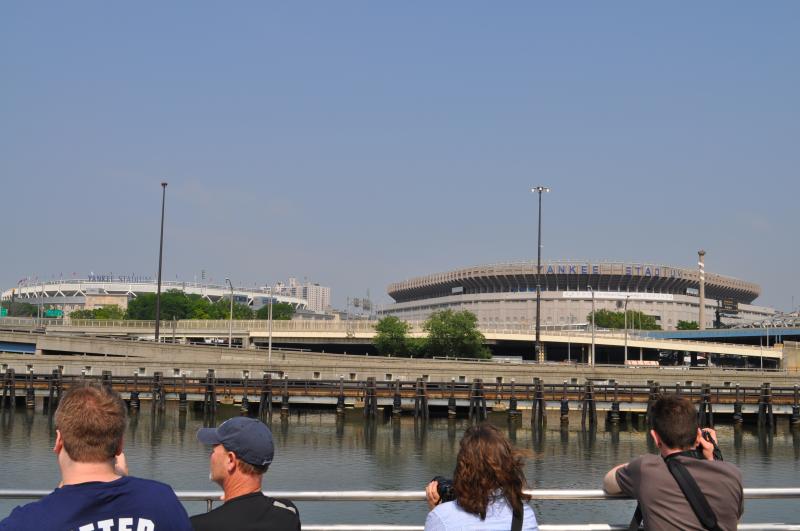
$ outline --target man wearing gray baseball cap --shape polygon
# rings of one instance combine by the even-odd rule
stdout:
[[[270,498],[262,493],[262,479],[274,457],[274,443],[270,429],[261,421],[245,417],[236,417],[223,422],[218,428],[201,428],[196,436],[200,442],[211,447],[209,478],[223,488],[225,504],[207,513],[194,516],[190,520],[195,531],[219,530],[242,531],[258,530],[265,531],[300,531],[299,511],[290,500]]]

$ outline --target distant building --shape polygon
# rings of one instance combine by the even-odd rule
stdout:
[[[156,293],[157,283],[152,278],[106,275],[92,275],[86,279],[63,279],[32,283],[21,283],[17,287],[3,291],[0,295],[4,308],[12,300],[63,310],[65,315],[69,315],[72,311],[97,308],[116,305],[125,311],[129,301],[144,293]],[[296,309],[306,308],[305,298],[278,294],[272,295],[269,289],[237,287],[233,286],[233,301],[257,309],[272,297],[276,303],[289,303]],[[228,286],[172,281],[162,281],[162,293],[171,290],[178,290],[188,294],[199,295],[211,302],[230,297],[231,291]]]
[[[307,308],[312,311],[319,312],[324,312],[330,309],[331,305],[331,288],[319,285],[318,283],[308,282],[300,284],[295,277],[290,277],[287,285],[282,282],[278,282],[275,286],[274,294],[304,299],[307,301]]]
[[[379,317],[392,315],[408,321],[424,321],[433,312],[441,310],[468,310],[475,314],[481,326],[487,328],[532,329],[536,318],[536,285],[541,285],[541,325],[547,327],[566,327],[572,325],[586,325],[592,308],[620,312],[626,308],[649,315],[665,330],[674,330],[680,321],[697,321],[699,313],[699,270],[645,263],[554,261],[542,264],[538,277],[536,263],[529,262],[481,265],[419,277],[391,284],[387,293],[396,301],[378,312]],[[752,304],[760,293],[760,287],[755,283],[707,272],[705,276],[705,327],[714,327],[715,310],[731,308],[723,322],[729,324],[769,318],[775,314],[775,309]]]

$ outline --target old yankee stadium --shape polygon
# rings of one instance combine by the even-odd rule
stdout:
[[[550,261],[541,265],[541,323],[543,327],[562,327],[585,324],[594,304],[596,310],[622,311],[624,307],[653,316],[664,330],[674,330],[679,321],[698,321],[700,298],[700,270],[648,263],[565,261]],[[385,315],[393,315],[409,321],[424,320],[432,312],[445,309],[468,310],[474,313],[483,327],[529,328],[535,320],[536,304],[537,266],[532,261],[475,266],[418,277],[389,285],[388,294],[396,301],[380,311]],[[705,273],[705,327],[712,329],[717,312],[723,305],[736,312],[725,313],[721,320],[728,325],[769,318],[776,310],[752,304],[760,293],[760,287],[755,283],[713,273]]]

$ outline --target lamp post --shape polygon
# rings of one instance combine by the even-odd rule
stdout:
[[[541,292],[540,278],[541,272],[541,226],[542,194],[551,191],[548,187],[538,186],[531,189],[531,192],[538,193],[538,228],[537,251],[536,289],[536,318],[535,341],[535,350],[537,358],[537,362],[542,363],[545,361],[545,355],[542,349],[540,338],[540,314]]]
[[[592,286],[587,286],[591,293],[592,301],[592,310],[591,314],[592,318],[591,323],[591,342],[590,363],[591,367],[595,365],[595,295]]]
[[[160,305],[161,287],[162,267],[163,245],[164,224],[165,206],[165,193],[168,182],[161,182],[162,192],[162,201],[161,224],[160,233],[159,256],[157,282],[157,286],[155,316],[155,341],[159,343],[160,319]]]
[[[230,302],[229,325],[229,330],[228,347],[232,349],[232,331],[233,309],[233,287],[230,279],[225,277],[225,282],[229,285],[230,289]]]
[[[624,363],[627,363],[628,357],[628,335],[627,312],[627,305],[630,298],[629,295],[625,297],[624,310],[624,314],[625,320],[624,318],[625,324],[624,323],[625,331],[625,336],[624,357]]]

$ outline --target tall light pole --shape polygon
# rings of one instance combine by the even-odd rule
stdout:
[[[625,329],[625,336],[624,357],[624,363],[627,363],[628,357],[628,335],[627,310],[627,306],[630,296],[628,295],[625,299],[624,307],[625,323],[624,325]]]
[[[232,331],[233,309],[233,287],[230,279],[225,277],[225,282],[229,285],[230,289],[230,302],[229,325],[229,330],[228,347],[232,349]]]
[[[595,295],[592,286],[587,286],[591,293],[592,301],[592,310],[591,314],[592,318],[591,323],[591,344],[590,363],[591,367],[595,365]]]
[[[548,187],[538,186],[531,189],[531,192],[538,193],[538,228],[537,251],[536,291],[536,317],[535,340],[535,350],[537,358],[537,362],[542,363],[545,361],[545,355],[542,348],[540,338],[540,314],[541,292],[540,278],[541,274],[541,226],[542,194],[551,191]]]
[[[160,305],[161,287],[162,267],[163,245],[164,224],[165,210],[165,193],[168,182],[161,182],[162,192],[162,201],[161,224],[160,233],[159,256],[157,282],[157,286],[155,316],[155,341],[159,343],[160,319]]]

